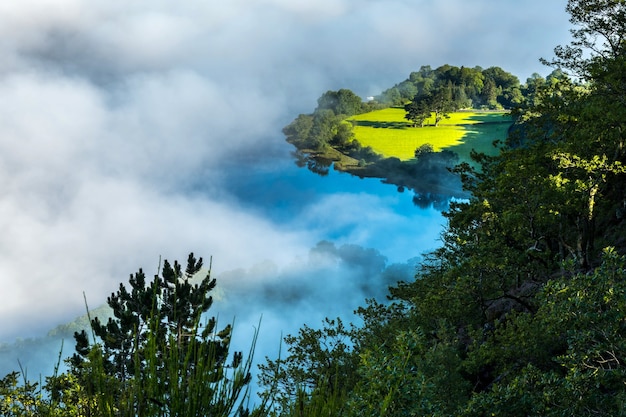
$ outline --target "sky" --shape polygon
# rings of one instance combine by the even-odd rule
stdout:
[[[185,260],[189,250],[213,260],[214,272],[226,276],[239,269],[237,290],[258,289],[269,275],[288,283],[329,265],[311,261],[312,248],[335,230],[350,230],[324,251],[335,262],[334,273],[363,274],[353,259],[379,260],[391,246],[368,252],[368,225],[399,221],[381,198],[369,194],[339,193],[306,205],[291,218],[278,219],[244,202],[232,188],[233,170],[252,175],[281,167],[289,153],[280,129],[300,113],[312,112],[321,93],[346,87],[363,97],[378,94],[425,65],[499,66],[524,80],[536,72],[546,76],[551,70],[539,64],[539,57],[551,57],[553,48],[570,40],[564,1],[468,0],[187,0],[178,3],[168,0],[22,0],[0,2],[0,271],[0,341],[35,336],[84,312],[84,293],[91,305],[100,303],[140,266],[150,274],[157,270],[160,257]],[[355,226],[354,216],[362,216],[368,221]],[[327,281],[326,290],[340,290]],[[351,207],[338,216],[338,207]],[[307,288],[308,295],[320,289]]]

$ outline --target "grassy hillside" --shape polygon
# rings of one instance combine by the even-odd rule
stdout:
[[[370,146],[376,152],[386,157],[397,157],[403,160],[413,159],[415,149],[424,143],[430,143],[436,151],[448,149],[457,153],[461,160],[469,160],[469,154],[471,149],[490,154],[496,154],[496,149],[491,145],[495,139],[505,140],[507,131],[512,122],[510,116],[502,112],[477,112],[467,111],[451,113],[450,118],[442,120],[439,126],[411,127],[409,123],[404,117],[406,113],[403,108],[387,108],[380,110],[352,116],[348,120],[353,122],[354,126],[353,130],[358,141],[364,146]],[[434,117],[426,122],[434,125]]]

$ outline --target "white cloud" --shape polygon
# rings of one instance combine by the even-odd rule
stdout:
[[[311,111],[318,96],[328,89],[351,88],[361,95],[376,94],[424,65],[499,65],[523,78],[539,68],[536,60],[561,42],[567,24],[558,2],[440,2],[328,0],[198,1],[25,0],[0,2],[0,192],[0,275],[3,285],[0,300],[0,316],[6,318],[0,339],[32,334],[82,312],[82,290],[86,291],[92,304],[98,303],[140,265],[153,273],[160,255],[181,259],[189,249],[214,258],[218,271],[250,265],[268,259],[282,266],[301,256],[322,237],[335,236],[340,243],[357,243],[399,253],[410,253],[410,246],[427,245],[409,234],[433,233],[439,225],[411,225],[398,239],[378,240],[387,227],[399,231],[403,222],[422,221],[418,216],[398,216],[379,197],[347,193],[305,203],[302,211],[280,223],[238,200],[228,188],[228,169],[254,170],[255,160],[272,167],[281,165],[272,158],[289,152],[279,129],[298,113]]]

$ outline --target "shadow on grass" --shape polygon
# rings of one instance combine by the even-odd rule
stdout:
[[[409,125],[405,122],[380,121],[358,120],[360,121],[353,121],[354,124],[358,126],[377,128],[392,129],[407,129]]]
[[[500,144],[495,143],[498,141],[504,142],[508,135],[508,131],[512,123],[509,119],[473,124],[463,125],[465,131],[458,144],[445,148],[458,154],[461,161],[466,162],[477,168],[475,161],[470,157],[472,150],[481,153],[492,156],[499,154],[500,150]],[[488,115],[493,117],[498,115]]]
[[[513,120],[509,114],[495,113],[478,113],[469,117],[468,116],[468,120],[480,122],[484,124],[504,124],[502,123],[511,124]]]

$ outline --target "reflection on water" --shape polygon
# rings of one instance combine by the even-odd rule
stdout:
[[[418,194],[401,186],[385,183],[378,178],[361,178],[330,168],[325,176],[315,175],[306,168],[299,168],[291,158],[278,158],[256,166],[253,173],[231,169],[227,170],[226,184],[241,205],[276,223],[278,227],[306,230],[319,233],[318,240],[328,240],[340,243],[356,244],[378,249],[392,261],[403,261],[436,247],[444,221],[441,211],[447,209],[451,197],[444,194],[423,192]]]
[[[468,196],[463,189],[459,174],[453,173],[453,169],[460,161],[457,153],[447,150],[436,152],[430,151],[422,153],[414,159],[403,161],[394,157],[382,158],[366,163],[356,165],[338,162],[338,170],[346,172],[360,178],[379,178],[385,183],[395,185],[400,193],[406,189],[412,190],[415,194],[414,203],[421,208],[426,208],[433,205],[440,210],[446,210],[447,202],[452,198],[464,198]],[[292,153],[296,165],[321,176],[327,176],[333,167],[333,161],[325,156],[298,150]]]
[[[444,221],[441,211],[447,208],[450,197],[434,193],[416,193],[404,187],[386,183],[377,178],[361,178],[337,171],[329,165],[323,175],[317,175],[305,166],[299,167],[292,159],[286,158],[258,165],[252,174],[228,169],[228,187],[241,205],[260,214],[282,228],[309,231],[314,234],[310,253],[291,265],[279,267],[271,262],[230,272],[218,278],[227,295],[220,303],[220,315],[227,318],[236,313],[239,331],[235,333],[234,343],[245,348],[249,335],[245,330],[254,327],[262,314],[261,332],[257,346],[257,357],[277,357],[280,344],[280,334],[295,334],[304,323],[316,329],[325,317],[343,317],[347,324],[356,320],[351,313],[367,299],[374,297],[384,302],[388,285],[412,279],[421,255],[437,247]]]

